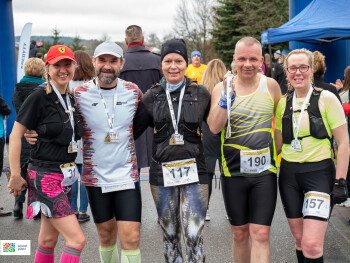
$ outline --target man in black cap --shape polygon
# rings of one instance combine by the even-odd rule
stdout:
[[[208,195],[208,180],[201,138],[202,132],[201,126],[208,114],[210,106],[210,95],[206,88],[184,76],[187,66],[187,51],[185,41],[178,39],[172,39],[163,44],[161,52],[162,70],[164,75],[159,84],[154,85],[144,96],[138,110],[141,114],[134,119],[134,134],[148,126],[154,127],[153,155],[150,170],[150,181],[153,198],[156,206],[160,224],[163,231],[164,253],[166,262],[205,262],[202,232],[207,209]],[[181,232],[183,232],[186,248],[186,259],[183,258],[181,246]]]

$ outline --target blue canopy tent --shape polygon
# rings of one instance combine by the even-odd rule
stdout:
[[[277,28],[270,28],[262,33],[261,38],[262,44],[271,44],[297,40],[300,41],[314,44],[325,43],[329,43],[341,39],[350,38],[350,17],[349,13],[350,9],[350,4],[349,0],[314,0],[297,15],[288,22]]]
[[[349,14],[350,0],[312,0],[305,8],[283,25],[277,28],[270,28],[262,33],[261,38],[262,44],[274,44],[283,42],[292,41],[290,47],[292,49],[304,47],[313,51],[319,49],[326,57],[327,69],[325,80],[334,82],[338,78],[342,78],[344,69],[348,65],[350,65],[350,41],[345,39],[350,39],[350,16]],[[338,43],[332,43],[336,41]]]

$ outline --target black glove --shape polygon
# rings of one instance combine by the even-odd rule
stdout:
[[[341,178],[342,179],[336,179],[332,194],[333,198],[334,204],[338,204],[342,203],[346,201],[348,197],[348,192],[347,183],[345,179]]]

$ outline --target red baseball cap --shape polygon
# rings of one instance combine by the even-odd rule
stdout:
[[[72,60],[76,62],[73,52],[69,47],[62,45],[54,45],[56,46],[52,46],[49,50],[46,57],[45,66],[47,63],[52,64],[53,64],[57,62],[62,59],[68,59]]]

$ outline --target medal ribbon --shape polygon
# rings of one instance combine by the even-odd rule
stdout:
[[[60,103],[64,109],[67,114],[69,115],[70,121],[72,128],[73,131],[72,136],[72,142],[76,141],[74,139],[75,135],[74,128],[74,119],[73,112],[70,99],[69,100],[69,95],[67,91],[66,92],[66,100],[67,106],[65,103],[62,96],[58,90],[55,86],[51,80],[50,82],[50,86],[51,84],[52,88],[56,94],[60,102]],[[67,107],[68,105],[68,109]]]
[[[301,122],[302,116],[305,110],[307,103],[309,103],[310,98],[313,90],[312,86],[310,86],[309,90],[302,106],[300,114],[298,120],[298,124],[296,121],[295,117],[294,110],[296,107],[296,96],[295,91],[294,91],[292,103],[292,116],[293,126],[295,133],[295,140],[298,140],[298,135]]]
[[[183,98],[184,97],[185,85],[182,87],[179,99],[179,103],[178,110],[177,120],[176,120],[172,103],[170,93],[168,89],[168,83],[166,86],[166,94],[169,108],[172,120],[173,126],[176,135],[177,133],[178,135],[178,125],[180,118],[181,111]]]
[[[226,132],[226,138],[232,137],[231,136],[231,127],[230,123],[231,105],[231,101],[232,83],[232,78],[230,75],[226,80],[226,87],[227,91],[226,95],[227,99],[227,114],[228,120]],[[230,73],[232,72],[227,72]]]
[[[104,109],[106,114],[108,123],[110,130],[110,132],[114,132],[113,126],[114,124],[114,114],[117,102],[117,87],[115,87],[113,101],[113,111],[111,116],[109,113],[109,111],[104,98],[97,80],[96,79],[96,84],[99,95]]]

